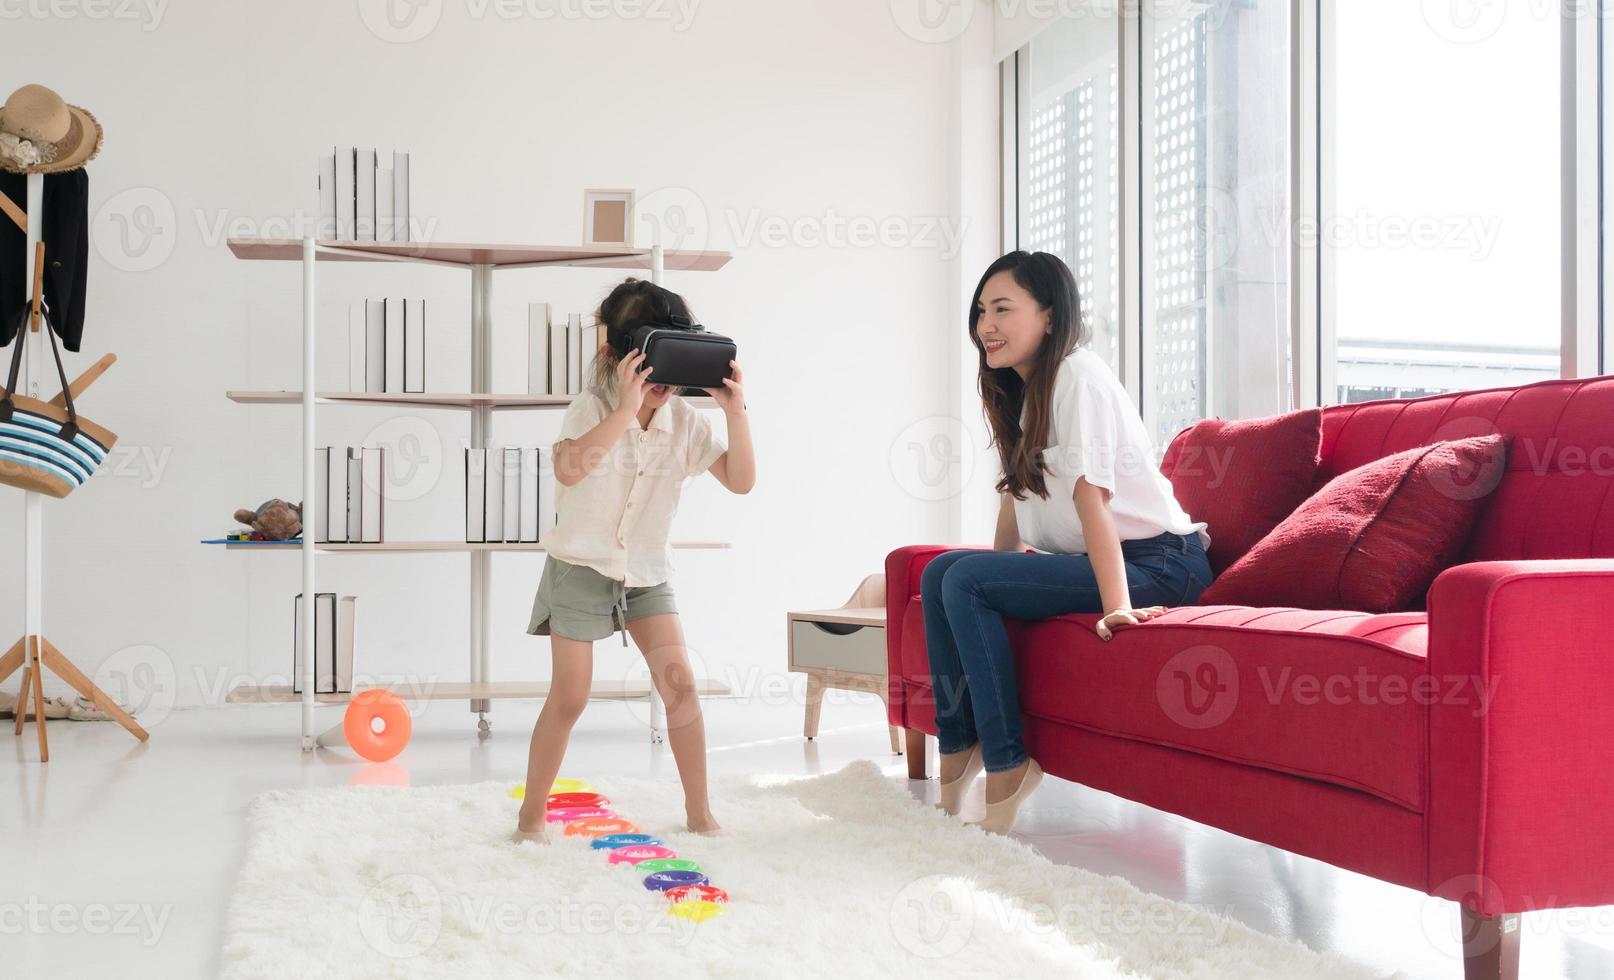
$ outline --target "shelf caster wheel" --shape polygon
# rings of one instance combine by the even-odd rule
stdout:
[[[485,715],[479,717],[478,726],[478,737],[479,741],[485,741],[491,737],[491,723]]]

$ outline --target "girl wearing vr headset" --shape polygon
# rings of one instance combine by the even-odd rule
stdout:
[[[1021,803],[1039,783],[1043,771],[1023,748],[1014,663],[1003,619],[1037,620],[1069,613],[1100,613],[1095,632],[1107,642],[1114,627],[1154,619],[1170,605],[1192,604],[1211,580],[1205,526],[1185,514],[1155,462],[1154,446],[1134,403],[1105,360],[1089,348],[1074,276],[1062,260],[1048,253],[1015,251],[998,259],[982,275],[970,310],[970,335],[979,355],[979,387],[1001,465],[1001,503],[993,550],[951,550],[931,559],[921,574],[921,594],[941,756],[941,806],[955,816],[974,774],[987,769],[985,830],[1006,834]]]
[[[755,461],[739,366],[732,359],[722,388],[704,388],[726,416],[726,438],[668,385],[650,383],[643,352],[630,348],[632,333],[643,325],[694,329],[683,298],[650,282],[630,278],[613,289],[595,314],[609,341],[598,353],[590,385],[569,406],[552,452],[557,483],[557,518],[527,632],[552,637],[553,681],[532,735],[526,786],[531,787],[520,810],[515,840],[546,841],[546,791],[557,775],[572,728],[587,703],[592,685],[592,643],[620,629],[630,634],[646,660],[667,712],[668,736],[684,788],[688,829],[701,834],[718,831],[707,794],[704,724],[670,581],[672,566],[668,535],[684,481],[708,471],[731,493],[747,494],[755,483]]]

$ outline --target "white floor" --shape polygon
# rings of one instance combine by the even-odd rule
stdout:
[[[111,724],[50,723],[52,763],[40,766],[32,727],[2,753],[12,774],[0,795],[0,832],[6,841],[0,891],[0,958],[5,976],[210,977],[215,971],[223,913],[242,851],[244,807],[260,791],[382,779],[421,784],[523,779],[527,741],[537,703],[497,703],[492,740],[480,743],[465,704],[435,703],[419,713],[408,751],[385,767],[370,767],[341,752],[300,753],[295,706],[237,707],[176,711],[163,720],[144,747]],[[1016,835],[1056,861],[1123,877],[1148,891],[1229,914],[1263,931],[1343,954],[1384,974],[1423,978],[1457,978],[1453,906],[1049,777],[1023,813]],[[906,775],[904,758],[890,754],[881,706],[870,697],[832,692],[826,697],[820,737],[811,743],[802,739],[800,703],[715,699],[705,702],[712,773],[814,773],[834,771],[853,759],[874,759],[896,780]],[[563,775],[591,778],[614,773],[677,779],[669,749],[648,744],[643,707],[601,702],[591,706],[573,736]],[[1526,916],[1524,976],[1587,979],[1614,977],[1614,907]],[[906,785],[920,799],[935,800],[935,779]],[[979,817],[979,786],[964,816]],[[334,723],[339,710],[325,708],[320,717]]]

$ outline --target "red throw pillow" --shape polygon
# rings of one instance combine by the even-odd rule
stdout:
[[[1207,554],[1212,570],[1218,574],[1236,562],[1309,497],[1313,487],[1320,456],[1322,411],[1314,408],[1271,417],[1237,421],[1206,419],[1181,432],[1169,446],[1160,468],[1172,484],[1176,500],[1193,520],[1206,522],[1211,544]]]
[[[1478,518],[1504,473],[1509,436],[1488,435],[1418,447],[1377,460],[1336,476],[1202,593],[1198,605],[1291,606],[1310,609],[1392,612],[1417,608],[1435,577],[1458,558]]]

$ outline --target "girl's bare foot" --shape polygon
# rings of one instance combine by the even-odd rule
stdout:
[[[709,810],[698,811],[687,811],[687,826],[690,831],[700,834],[712,834],[722,829]]]
[[[539,807],[530,806],[524,802],[520,809],[518,817],[518,832],[526,834],[537,833],[546,830],[547,820],[547,806]]]

